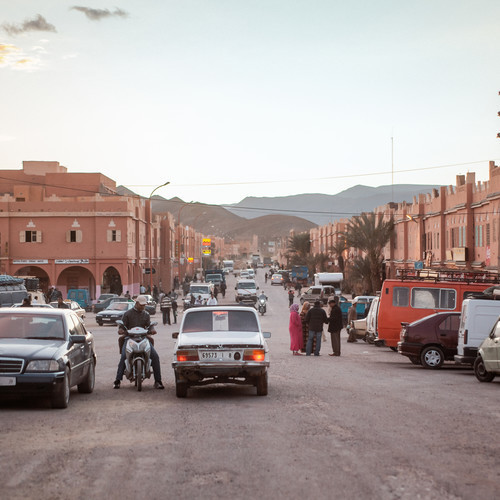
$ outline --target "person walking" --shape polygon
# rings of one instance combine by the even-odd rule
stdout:
[[[220,287],[221,291],[222,297],[225,298],[225,295],[227,286],[225,282],[222,282]]]
[[[302,355],[300,351],[303,347],[302,322],[299,313],[299,304],[292,304],[290,308],[289,332],[290,334],[290,349],[293,355]]]
[[[213,292],[212,292],[210,297],[207,302],[207,305],[210,306],[216,306],[217,304],[217,299],[214,294]]]
[[[306,347],[306,355],[310,356],[312,351],[313,339],[316,338],[316,344],[314,352],[314,356],[320,356],[321,342],[323,330],[323,325],[328,323],[328,318],[325,311],[321,306],[320,300],[316,300],[313,307],[306,313],[306,320],[309,325],[309,330],[308,339]]]
[[[294,298],[294,292],[292,288],[290,288],[288,292],[289,303],[289,307],[293,304]]]
[[[176,297],[172,297],[172,307],[173,323],[176,324],[177,322],[177,313],[178,305]]]
[[[163,317],[163,324],[171,324],[170,321],[170,311],[172,307],[172,302],[170,297],[169,294],[165,294],[162,298],[161,302],[160,303],[160,309],[162,313]]]
[[[339,300],[337,296],[333,297],[330,297],[329,302],[331,309],[329,316],[328,327],[328,331],[330,332],[332,349],[332,353],[329,353],[329,356],[341,356],[341,348],[340,335],[342,328],[343,324],[342,319],[342,313],[340,308],[338,304]]]
[[[353,321],[357,320],[357,316],[356,305],[353,304],[348,310],[347,323],[347,330],[349,335],[347,341],[347,342],[352,343],[358,342],[357,341],[353,324]]]
[[[310,303],[307,301],[305,301],[302,306],[301,311],[300,309],[300,314],[302,325],[302,329],[303,345],[302,352],[305,352],[305,347],[307,343],[308,337],[309,327],[307,322],[306,321],[306,315],[310,308]],[[313,351],[315,347],[315,341],[314,339],[313,346]]]

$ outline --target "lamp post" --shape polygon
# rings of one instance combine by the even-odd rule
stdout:
[[[156,187],[155,187],[149,196],[148,201],[148,211],[149,219],[147,227],[149,233],[148,237],[149,261],[150,289],[151,296],[153,293],[153,278],[152,255],[152,198],[153,194],[159,189],[171,183],[168,181]]]

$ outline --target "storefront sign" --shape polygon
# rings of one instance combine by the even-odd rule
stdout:
[[[14,259],[13,262],[13,264],[48,264],[48,260],[46,259]]]
[[[55,264],[89,264],[89,259],[55,259]]]

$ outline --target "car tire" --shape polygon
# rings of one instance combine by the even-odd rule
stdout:
[[[53,395],[51,401],[52,407],[56,409],[64,409],[68,407],[70,396],[70,376],[69,371],[66,367],[64,378],[60,386]]]
[[[87,375],[85,379],[82,383],[77,386],[79,393],[92,393],[94,389],[95,383],[95,363],[93,358],[89,364],[89,367]]]
[[[421,359],[417,356],[409,356],[409,360],[410,360],[412,364],[417,365],[421,365]]]
[[[439,369],[443,365],[444,359],[444,354],[441,348],[434,346],[428,346],[422,350],[420,358],[422,366],[427,369]]]
[[[267,370],[265,373],[257,377],[256,385],[257,393],[258,396],[267,396],[268,394],[268,377]]]
[[[188,387],[188,382],[179,380],[179,378],[177,374],[175,374],[176,393],[176,397],[179,398],[185,398],[187,397]]]
[[[100,326],[103,326],[103,323],[98,321],[97,320],[97,324]]]
[[[484,362],[479,354],[474,363],[474,372],[477,379],[481,382],[492,382],[496,375],[490,372],[486,371]]]

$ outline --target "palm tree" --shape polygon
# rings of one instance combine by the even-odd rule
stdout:
[[[288,249],[292,262],[296,264],[305,264],[310,251],[311,244],[310,239],[310,235],[308,231],[303,233],[295,234],[289,238],[288,245]]]
[[[347,249],[346,242],[344,236],[335,242],[330,248],[330,252],[337,258],[340,272],[344,273],[345,269],[345,263],[343,255],[344,251]]]
[[[345,235],[347,248],[356,248],[364,253],[369,264],[369,276],[365,276],[370,284],[370,292],[380,290],[381,285],[382,265],[383,259],[382,252],[387,243],[389,242],[394,230],[394,222],[392,218],[385,222],[382,215],[373,213],[365,213],[351,218],[347,226]]]

